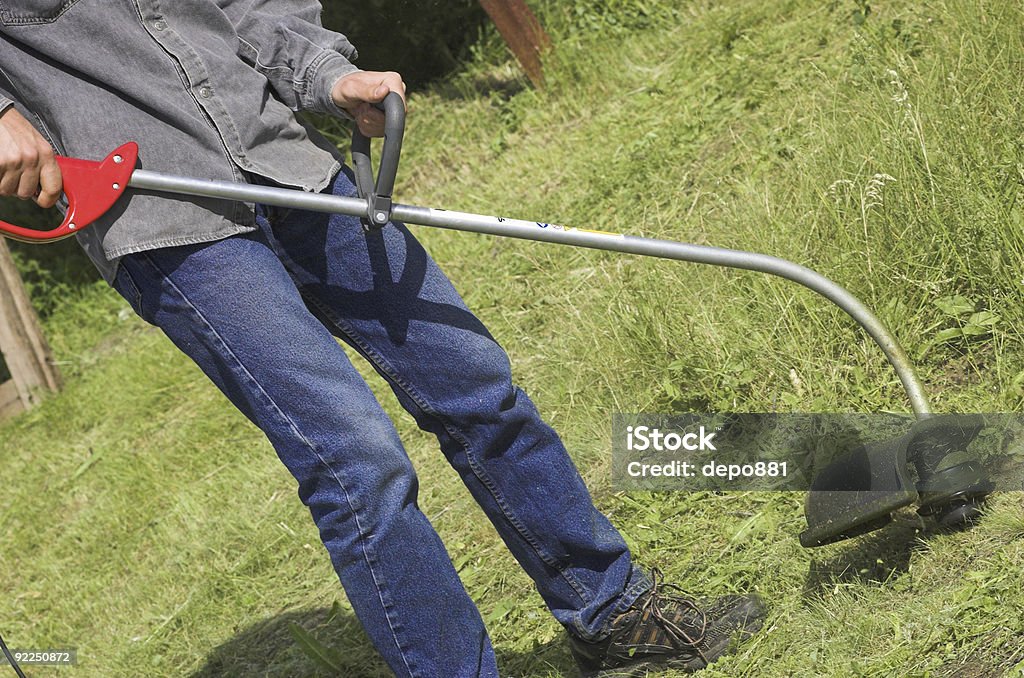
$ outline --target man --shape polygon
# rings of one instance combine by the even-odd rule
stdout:
[[[392,424],[333,337],[340,337],[370,361],[421,427],[437,435],[442,450],[567,631],[576,658],[587,675],[613,670],[640,671],[653,663],[700,669],[725,652],[732,636],[759,629],[763,613],[756,596],[723,598],[704,611],[634,565],[625,543],[593,503],[556,433],[542,421],[528,397],[512,384],[507,357],[407,229],[397,222],[368,234],[354,218],[128,191],[112,212],[77,237],[98,269],[143,319],[163,330],[268,437],[297,482],[353,608],[375,646],[397,676],[497,676],[495,657],[478,612],[467,595],[436,533],[416,505],[417,480]],[[309,110],[352,117],[365,134],[380,135],[383,116],[369,104],[406,89],[397,73],[362,72],[350,63],[356,52],[344,37],[320,27],[320,5],[310,0],[226,0],[171,3],[154,0],[1,0],[0,10],[0,192],[54,206],[62,185],[52,151],[98,159],[127,139],[138,140],[143,168],[207,178],[266,183],[351,196],[356,191],[336,149],[292,113]]]

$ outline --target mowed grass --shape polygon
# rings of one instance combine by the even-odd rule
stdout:
[[[733,2],[651,4],[663,18],[646,30],[557,31],[571,19],[555,3],[541,8],[557,36],[545,90],[521,89],[509,64],[484,56],[446,84],[412,97],[399,201],[760,251],[801,262],[839,281],[874,309],[916,360],[937,412],[1016,411],[1024,398],[1022,325],[1024,130],[1024,13],[1016,2],[891,2],[864,15],[864,2]],[[814,551],[799,547],[803,496],[795,493],[612,493],[609,480],[611,414],[635,411],[908,411],[904,394],[880,352],[838,309],[790,283],[749,273],[419,228],[416,232],[510,355],[517,380],[561,433],[600,505],[624,532],[639,559],[700,595],[758,590],[772,607],[765,632],[706,674],[736,676],[1020,676],[1024,667],[1024,502],[1018,492],[995,497],[983,521],[969,532],[937,533],[907,512],[883,532]],[[75,646],[81,658],[75,669],[32,668],[32,676],[325,676],[331,663],[347,676],[387,675],[356,623],[293,482],[267,442],[161,334],[132,316],[124,303],[101,283],[51,314],[47,330],[68,380],[65,392],[0,428],[4,490],[0,497],[0,633],[17,647]],[[560,628],[436,449],[368,369],[364,372],[395,421],[421,476],[420,506],[437,528],[492,634],[502,670],[509,676],[575,675]]]

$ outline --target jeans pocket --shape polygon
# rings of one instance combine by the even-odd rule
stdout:
[[[78,2],[78,0],[0,0],[0,24],[13,26],[18,25],[49,23],[58,19],[65,11]]]
[[[141,292],[123,261],[118,264],[113,287],[129,304],[134,312],[141,318],[152,324],[150,320],[145,316]]]

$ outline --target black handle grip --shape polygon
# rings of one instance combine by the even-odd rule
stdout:
[[[385,113],[385,130],[381,161],[376,181],[374,182],[370,150],[370,139],[361,133],[357,124],[354,129],[351,149],[358,193],[361,198],[366,198],[372,193],[379,197],[388,198],[392,195],[398,168],[405,127],[405,107],[401,96],[395,92],[390,92],[382,102],[373,105]]]

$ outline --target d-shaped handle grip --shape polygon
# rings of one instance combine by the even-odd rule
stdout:
[[[395,92],[390,92],[382,103],[374,105],[385,112],[385,133],[380,166],[375,182],[373,175],[370,146],[370,139],[360,132],[358,126],[354,127],[352,143],[352,155],[357,188],[360,197],[369,200],[367,217],[374,225],[381,226],[390,218],[390,203],[398,168],[405,127],[405,107],[401,96]]]
[[[63,190],[68,202],[68,208],[61,224],[52,230],[44,231],[26,228],[0,221],[0,235],[28,243],[46,243],[53,242],[72,236],[92,223],[110,209],[123,193],[135,168],[139,148],[135,142],[128,142],[118,148],[100,162],[60,156],[56,158],[62,174]]]

